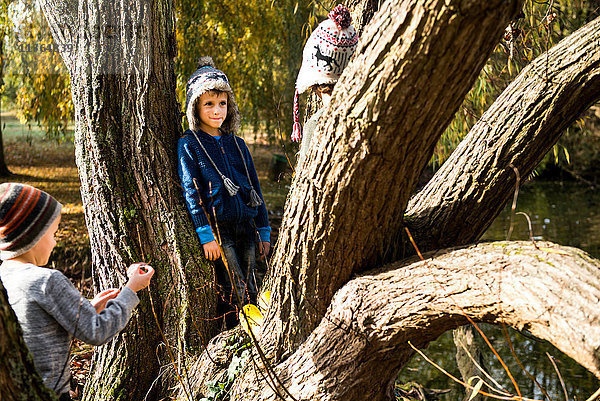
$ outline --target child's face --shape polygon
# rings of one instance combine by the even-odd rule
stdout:
[[[209,91],[201,95],[198,101],[196,112],[198,113],[200,120],[200,128],[207,133],[211,135],[220,135],[219,128],[227,117],[227,102],[228,96],[226,92],[217,93]]]
[[[59,225],[62,216],[59,215],[39,241],[37,242],[31,250],[36,262],[35,264],[39,266],[43,266],[47,264],[50,256],[53,249],[56,245],[56,241],[54,237]]]

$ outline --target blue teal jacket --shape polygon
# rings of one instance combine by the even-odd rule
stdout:
[[[224,135],[218,139],[202,131],[195,132],[204,147],[222,174],[229,178],[240,188],[237,194],[233,196],[229,195],[220,176],[214,168],[203,149],[199,146],[196,138],[191,131],[187,130],[178,142],[178,170],[187,207],[192,217],[194,226],[202,244],[213,241],[214,237],[208,220],[199,200],[204,204],[206,211],[216,218],[217,222],[238,223],[248,222],[253,219],[258,231],[261,241],[270,241],[270,228],[266,209],[257,175],[251,155],[243,139],[236,136],[232,133]],[[251,189],[245,170],[243,160],[245,161],[252,184],[263,201],[259,207],[249,207]],[[241,155],[234,141],[238,143],[241,150]]]

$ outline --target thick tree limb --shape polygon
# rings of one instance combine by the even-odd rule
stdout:
[[[513,194],[516,181],[515,173],[509,165],[514,165],[522,177],[527,177],[568,126],[583,112],[600,98],[600,18],[596,18],[532,62],[501,95],[473,128],[432,179],[409,203],[405,220],[421,250],[431,250],[473,242],[482,235]]]
[[[275,307],[268,318],[270,337],[265,340],[268,349],[277,349],[278,353],[292,351],[312,330],[321,319],[334,293],[355,273],[378,264],[391,240],[391,236],[399,230],[403,213],[420,171],[430,158],[435,144],[473,83],[508,22],[520,7],[521,1],[485,1],[451,2],[441,0],[423,1],[387,1],[366,28],[353,60],[336,86],[332,103],[322,120],[307,156],[300,160],[290,195],[286,204],[282,231],[273,261],[274,267],[268,285],[273,291]]]
[[[537,337],[547,340],[600,378],[600,310],[597,306],[600,301],[600,263],[579,249],[563,247],[550,243],[538,243],[538,250],[529,242],[499,242],[480,244],[457,250],[446,250],[427,255],[424,262],[394,264],[351,281],[336,294],[326,315],[315,330],[292,356],[275,368],[287,388],[297,400],[391,400],[391,392],[398,370],[408,362],[413,352],[407,342],[422,348],[446,331],[467,323],[465,315],[478,322],[503,323],[520,330],[526,330]],[[248,366],[246,380],[238,382],[231,399],[276,400],[274,394],[263,382],[247,380],[255,372]]]

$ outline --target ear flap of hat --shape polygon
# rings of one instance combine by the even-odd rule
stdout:
[[[230,91],[226,93],[228,93],[228,109],[227,116],[221,127],[226,133],[239,132],[241,125],[241,115],[238,107],[235,101],[233,93]]]

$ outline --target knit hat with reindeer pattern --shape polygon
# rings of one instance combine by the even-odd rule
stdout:
[[[328,19],[320,23],[310,36],[303,50],[303,59],[296,83],[296,90],[294,100],[294,128],[292,134],[292,140],[299,141],[301,137],[301,126],[299,122],[299,109],[298,97],[313,85],[330,84],[335,84],[338,80],[356,48],[358,40],[358,35],[352,24],[352,20],[348,8],[342,5],[337,5],[328,15]]]

